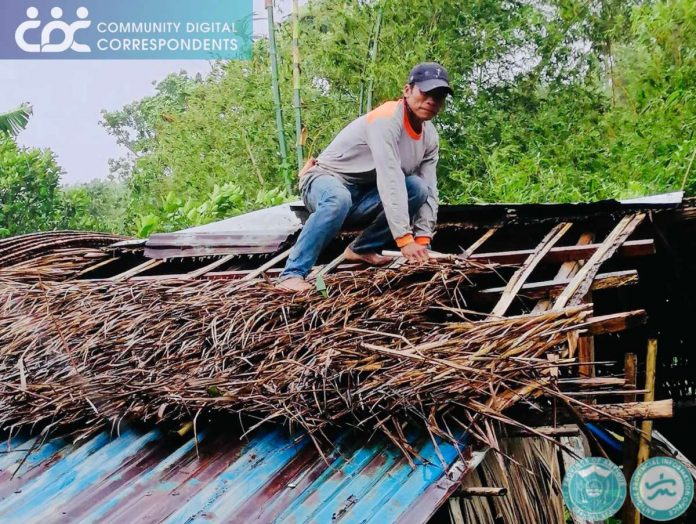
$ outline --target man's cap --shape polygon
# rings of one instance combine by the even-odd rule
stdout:
[[[449,83],[449,76],[447,70],[441,65],[435,62],[425,62],[415,66],[410,72],[408,82],[410,84],[415,84],[422,92],[428,92],[438,88],[446,88],[448,92],[452,95],[453,91]]]

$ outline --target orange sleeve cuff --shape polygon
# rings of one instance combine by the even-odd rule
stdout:
[[[409,233],[400,237],[395,239],[396,243],[399,248],[402,248],[407,245],[413,242],[415,240],[414,239],[413,235]]]
[[[415,238],[415,242],[423,246],[426,246],[430,244],[431,240],[431,238],[426,236],[418,236],[416,237]]]

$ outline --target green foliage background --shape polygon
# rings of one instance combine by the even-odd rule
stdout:
[[[448,68],[457,93],[436,121],[441,135],[439,178],[443,202],[500,202],[569,201],[621,198],[680,189],[696,192],[696,176],[685,177],[696,148],[696,4],[691,0],[399,0],[312,0],[301,9],[302,115],[307,132],[306,153],[316,155],[346,123],[358,116],[370,78],[374,84],[373,105],[399,96],[410,66],[422,60],[438,60]],[[208,78],[193,78],[181,72],[159,82],[155,95],[103,115],[103,125],[129,152],[128,157],[112,161],[112,179],[58,191],[60,201],[52,204],[54,225],[142,234],[200,224],[294,198],[284,190],[285,175],[294,176],[294,116],[292,112],[291,26],[284,20],[277,27],[280,62],[280,84],[289,157],[284,164],[278,154],[267,39],[255,41],[252,61],[219,63]],[[52,226],[50,221],[30,220],[9,228],[5,212],[1,226],[12,232]],[[368,54],[378,11],[383,15],[376,60],[371,64]],[[55,164],[44,158],[46,173],[56,173]]]

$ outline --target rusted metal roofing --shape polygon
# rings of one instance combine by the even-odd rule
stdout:
[[[249,440],[241,440],[218,430],[198,433],[198,456],[194,439],[175,438],[156,429],[149,432],[127,427],[118,438],[102,433],[76,446],[58,438],[38,446],[35,439],[17,438],[0,443],[0,523],[93,522],[156,522],[177,523],[200,522],[331,522],[352,523],[425,522],[456,488],[458,481],[483,458],[479,452],[462,461],[467,449],[460,454],[451,444],[439,443],[438,450],[426,435],[413,436],[413,442],[425,461],[412,469],[398,449],[383,440],[359,438],[346,434],[338,438],[338,446],[323,459],[308,438],[293,438],[280,427],[267,427],[256,431]]]
[[[301,213],[295,213],[292,207],[297,207],[299,203],[285,204],[245,214],[216,222],[171,233],[154,234],[145,243],[145,256],[153,258],[167,258],[187,256],[203,256],[225,254],[254,254],[274,252],[295,233],[301,229]]]

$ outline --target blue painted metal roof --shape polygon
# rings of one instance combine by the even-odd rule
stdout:
[[[438,451],[427,436],[414,436],[413,443],[427,463],[419,463],[413,470],[397,448],[378,438],[370,442],[346,434],[339,438],[336,448],[323,459],[308,438],[292,437],[282,428],[270,427],[257,430],[249,440],[243,440],[218,430],[198,433],[198,454],[194,439],[175,438],[158,430],[143,431],[128,427],[116,438],[104,432],[76,446],[58,438],[39,446],[35,439],[18,438],[0,443],[0,523],[93,522],[155,522],[178,523],[211,522],[331,522],[352,523],[425,522],[456,487],[466,468],[453,445],[441,443]],[[448,466],[443,467],[438,452]]]

